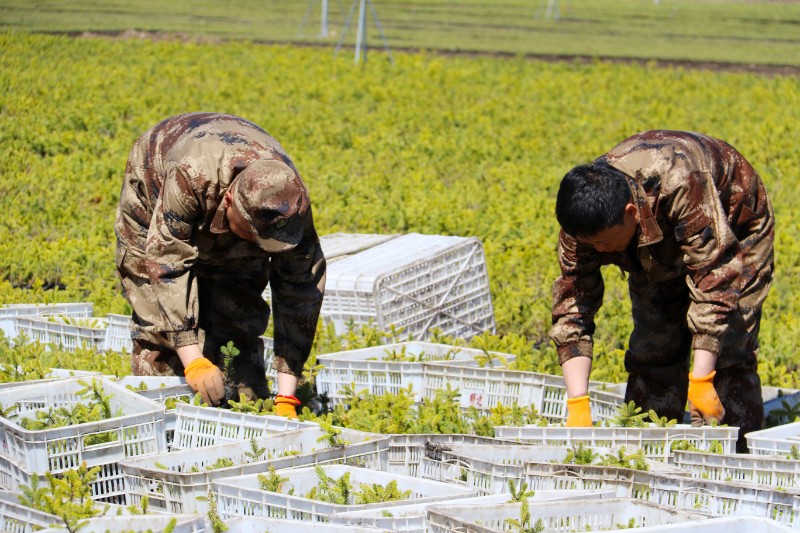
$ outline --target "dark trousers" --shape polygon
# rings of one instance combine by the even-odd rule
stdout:
[[[683,277],[662,283],[653,283],[640,273],[629,273],[629,283],[634,327],[625,357],[625,367],[629,374],[625,398],[626,402],[633,401],[645,411],[652,409],[659,415],[682,422],[686,408],[692,337],[687,320],[689,305],[689,290]],[[758,336],[761,312],[760,304],[756,310],[750,309],[746,316],[739,310],[733,317],[716,364],[715,388],[725,409],[725,415],[721,423],[740,428],[736,451],[747,452],[745,434],[764,428],[763,402],[760,379],[757,372]]]

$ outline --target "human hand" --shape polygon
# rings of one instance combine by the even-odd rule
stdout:
[[[720,422],[726,413],[713,385],[713,381],[716,371],[711,371],[708,375],[698,378],[691,371],[689,374],[689,384],[688,397],[691,422],[692,426],[698,427],[706,424],[710,424],[714,421]]]
[[[566,425],[568,427],[592,427],[591,411],[589,395],[566,399],[567,403],[568,415]]]
[[[209,360],[204,357],[200,357],[191,361],[185,368],[184,374],[188,385],[196,392],[200,393],[203,401],[209,405],[218,405],[225,395],[224,381],[224,377],[220,369]]]
[[[277,395],[274,402],[275,406],[275,411],[277,415],[292,419],[296,419],[298,418],[296,410],[301,404],[300,400],[294,396],[282,395]]]

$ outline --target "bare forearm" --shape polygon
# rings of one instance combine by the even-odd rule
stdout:
[[[573,398],[588,395],[588,383],[592,365],[592,358],[580,356],[574,357],[566,361],[562,365],[562,371],[567,392],[567,398]]]
[[[193,344],[189,345],[183,346],[176,349],[178,356],[185,367],[187,367],[191,361],[203,357],[203,354],[198,344]]]

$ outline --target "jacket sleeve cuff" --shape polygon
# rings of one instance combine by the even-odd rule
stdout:
[[[579,341],[563,344],[557,347],[557,351],[560,365],[562,365],[567,361],[575,357],[587,357],[592,358],[593,350],[593,342],[586,340],[579,340]]]
[[[197,331],[192,330],[190,331],[172,332],[165,334],[171,343],[176,348],[200,343],[199,342]]]
[[[706,350],[716,355],[719,355],[721,348],[721,339],[707,335],[695,335],[693,339],[693,350]]]

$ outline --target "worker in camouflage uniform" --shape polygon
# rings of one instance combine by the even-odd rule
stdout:
[[[600,266],[614,264],[627,274],[632,307],[633,329],[624,361],[629,376],[624,400],[681,422],[687,400],[694,425],[716,421],[741,428],[737,450],[747,449],[744,434],[763,427],[763,404],[757,366],[758,338],[762,307],[773,277],[774,215],[761,178],[740,153],[723,141],[692,132],[649,131],[632,136],[591,163],[573,168],[563,177],[557,197],[556,214],[561,227],[558,248],[561,276],[554,282],[551,336],[557,348],[567,390],[568,426],[592,425],[588,392],[596,314],[602,303],[604,287]],[[690,372],[690,354],[694,355]]]
[[[134,375],[184,375],[191,388],[201,394],[206,403],[216,405],[225,400],[225,383],[236,401],[241,393],[251,399],[268,397],[261,336],[266,330],[271,309],[262,296],[269,281],[274,322],[274,368],[278,371],[276,406],[278,414],[295,418],[299,402],[294,394],[310,351],[323,297],[326,265],[313,220],[307,188],[281,145],[259,127],[239,117],[215,113],[189,113],[165,119],[142,135],[134,144],[129,155],[115,225],[117,240],[116,264],[124,292],[133,309],[132,343],[132,368]],[[231,340],[240,352],[224,376],[220,348]]]

